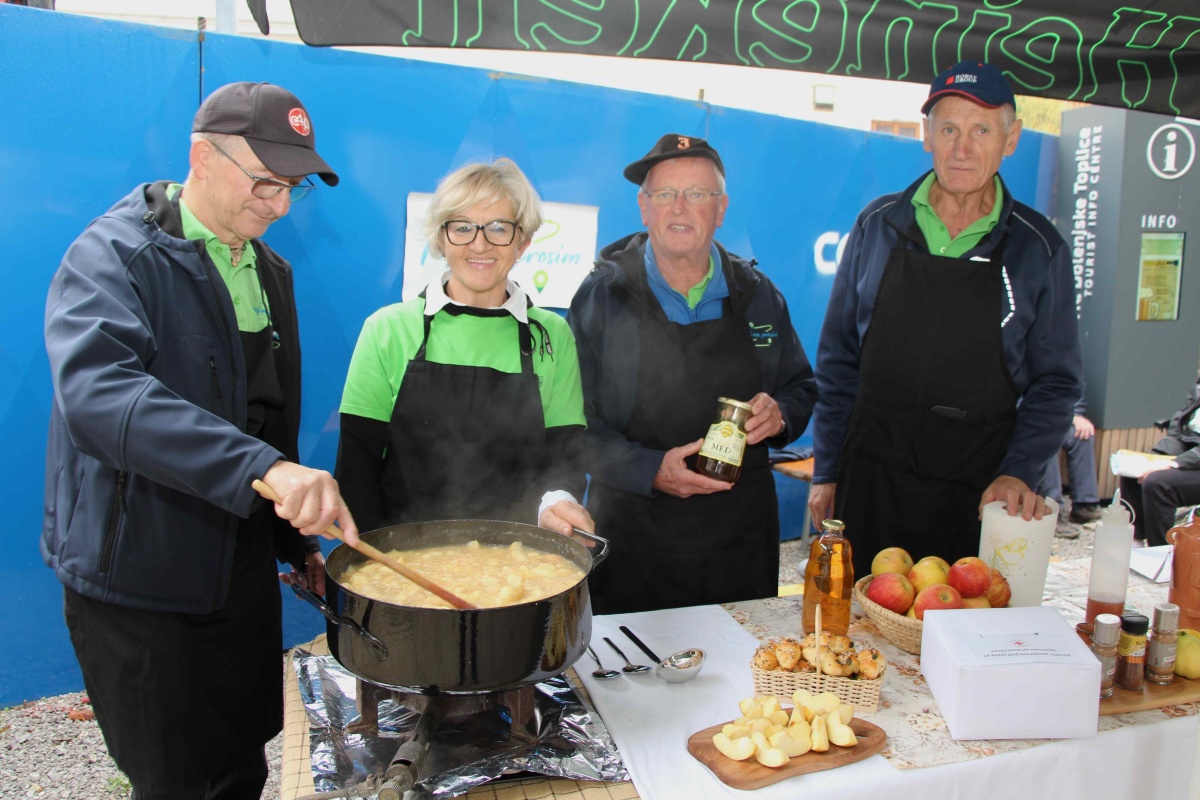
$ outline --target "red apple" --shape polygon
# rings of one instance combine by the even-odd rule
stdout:
[[[886,573],[897,573],[901,575],[907,575],[914,563],[909,553],[900,547],[889,547],[880,551],[874,558],[871,564],[871,573],[876,576]]]
[[[983,597],[987,592],[992,580],[989,567],[986,562],[977,557],[965,557],[959,559],[950,567],[947,577],[946,583],[956,589],[963,598]]]
[[[913,586],[904,575],[894,572],[886,572],[873,577],[867,588],[866,597],[881,606],[898,614],[903,614],[912,606],[916,593]]]
[[[981,596],[979,597],[963,598],[963,608],[992,608],[986,597]]]
[[[907,576],[914,588],[918,593],[929,586],[946,583],[949,568],[942,559],[935,557],[926,557],[917,562],[909,572]]]
[[[949,609],[958,609],[963,607],[963,599],[956,589],[946,584],[935,584],[925,588],[918,593],[913,604],[915,615],[918,620],[923,620],[925,613],[930,610]]]
[[[1010,601],[1011,595],[1011,589],[1006,579],[1000,571],[993,567],[989,567],[990,583],[989,587],[985,595],[991,607],[996,608],[1006,607]]]

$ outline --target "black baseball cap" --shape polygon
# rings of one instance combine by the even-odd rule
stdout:
[[[625,167],[623,174],[626,179],[639,186],[643,184],[646,176],[653,166],[665,160],[682,157],[695,157],[706,158],[713,161],[721,175],[725,175],[723,164],[717,151],[702,138],[670,133],[661,137],[648,154]]]
[[[244,137],[251,150],[267,168],[278,175],[293,178],[317,173],[328,186],[338,185],[339,177],[315,151],[315,135],[310,118],[304,106],[296,96],[281,87],[268,83],[237,82],[222,86],[206,98],[195,115],[192,132],[230,134]]]
[[[1014,93],[999,69],[989,64],[978,61],[962,61],[938,74],[931,84],[929,96],[921,108],[922,113],[927,115],[932,107],[941,99],[949,95],[960,95],[988,108],[997,108],[1006,104],[1016,106]]]

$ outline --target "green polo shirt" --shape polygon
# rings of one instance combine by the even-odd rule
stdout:
[[[388,423],[408,364],[415,355],[423,338],[424,298],[418,297],[406,302],[387,306],[373,313],[364,323],[350,363],[339,411]],[[521,363],[517,321],[512,315],[485,317],[462,314],[457,316],[439,312],[434,316],[425,355],[430,362],[489,368],[506,373],[521,373]],[[546,428],[585,424],[582,388],[575,341],[564,319],[556,313],[535,307],[527,309],[528,317],[541,323],[548,332],[552,351],[542,352],[540,332],[534,327],[532,332],[540,344],[532,353],[532,366],[538,380]],[[497,424],[502,424],[505,409],[496,408]]]
[[[945,226],[929,202],[930,189],[936,179],[936,173],[931,171],[918,188],[912,199],[917,223],[924,235],[931,254],[957,258],[974,248],[998,223],[1004,199],[1001,183],[998,176],[993,178],[996,195],[991,212],[968,226],[956,237],[951,239]]]
[[[701,300],[708,285],[712,279],[714,274],[714,260],[710,254],[708,271],[699,283],[689,289],[687,293],[686,298],[689,308],[694,309]]]
[[[190,240],[203,239],[208,253],[229,291],[235,311],[239,330],[246,332],[256,332],[265,328],[270,320],[266,298],[258,278],[256,253],[252,243],[248,242],[236,267],[232,264],[231,249],[225,244],[194,215],[181,197],[180,202],[181,221],[184,237]],[[168,197],[173,198],[182,187],[178,183],[168,187]]]

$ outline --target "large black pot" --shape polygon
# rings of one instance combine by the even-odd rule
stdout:
[[[307,591],[293,587],[325,614],[330,652],[347,670],[368,681],[409,693],[434,694],[475,694],[510,689],[542,681],[567,669],[583,654],[591,634],[591,607],[586,574],[608,554],[608,541],[577,531],[573,538],[531,525],[499,521],[457,520],[402,524],[361,534],[361,539],[385,552],[464,543],[477,539],[481,544],[506,545],[518,540],[526,546],[561,555],[581,568],[586,576],[570,589],[548,598],[513,606],[468,610],[420,608],[373,600],[347,589],[340,580],[349,568],[367,561],[366,556],[344,544],[333,549],[326,563],[327,605]]]

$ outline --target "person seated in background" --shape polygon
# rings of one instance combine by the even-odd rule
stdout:
[[[1084,524],[1097,520],[1100,516],[1097,475],[1094,444],[1095,426],[1084,414],[1086,410],[1086,400],[1082,396],[1075,406],[1072,424],[1066,435],[1061,450],[1065,452],[1071,501],[1068,518],[1071,523]],[[1048,464],[1046,473],[1037,489],[1037,493],[1055,500],[1062,508],[1063,500],[1061,473],[1057,455]],[[1063,538],[1076,538],[1079,531],[1071,531],[1074,535],[1059,533]]]
[[[1200,504],[1200,398],[1200,374],[1184,404],[1169,420],[1158,420],[1154,426],[1165,430],[1165,435],[1156,443],[1151,452],[1175,457],[1170,460],[1151,463],[1140,477],[1120,477],[1120,496],[1134,509],[1134,538],[1149,547],[1167,544],[1165,534],[1174,524],[1177,507]]]
[[[533,306],[521,288],[507,277],[543,222],[541,199],[516,164],[503,157],[491,164],[471,163],[443,178],[434,195],[426,219],[431,253],[444,257],[449,268],[414,299],[382,308],[366,320],[353,353],[340,408],[341,429],[335,475],[363,530],[404,522],[466,518],[496,519],[538,524],[569,536],[572,526],[594,531],[590,515],[577,501],[587,485],[580,461],[585,425],[580,374],[574,339],[561,315]]]

